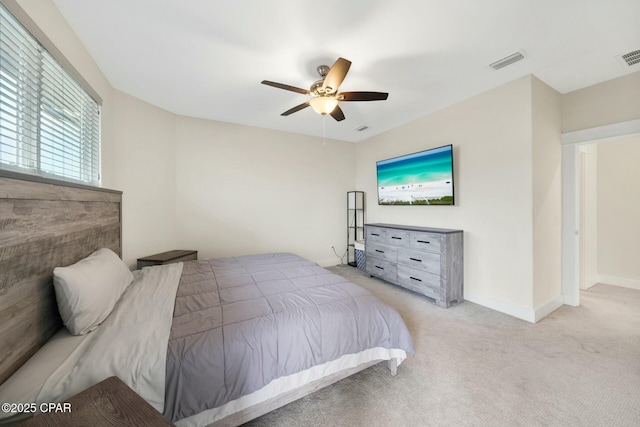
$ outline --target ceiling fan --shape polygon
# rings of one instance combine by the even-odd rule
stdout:
[[[338,92],[339,87],[343,81],[351,65],[351,61],[339,57],[330,69],[327,65],[321,65],[316,68],[321,78],[312,84],[309,90],[275,82],[264,80],[260,83],[314,97],[310,100],[294,107],[281,114],[284,117],[310,106],[318,113],[322,115],[330,114],[337,122],[345,119],[344,113],[338,104],[342,101],[369,101],[386,100],[388,97],[388,93],[378,92]]]

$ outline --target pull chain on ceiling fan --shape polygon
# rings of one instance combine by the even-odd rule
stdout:
[[[267,85],[301,94],[313,96],[313,98],[288,110],[280,115],[287,116],[310,106],[318,113],[322,115],[330,115],[337,121],[341,121],[345,119],[344,113],[338,104],[342,101],[369,101],[386,100],[388,97],[388,93],[380,92],[366,92],[362,91],[354,92],[337,92],[347,74],[351,65],[350,61],[343,58],[338,58],[331,68],[325,65],[317,66],[317,70],[321,77],[321,79],[313,83],[308,91],[304,89],[280,83],[264,80],[260,83]]]

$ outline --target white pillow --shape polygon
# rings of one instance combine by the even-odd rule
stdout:
[[[96,251],[89,256],[70,266],[64,267],[55,267],[54,272],[54,285],[58,307],[64,324],[72,335],[84,335],[94,330],[103,321],[108,317],[119,298],[133,280],[133,275],[121,259],[110,249],[103,248]]]

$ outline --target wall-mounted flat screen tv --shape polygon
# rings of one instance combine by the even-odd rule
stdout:
[[[452,144],[415,153],[376,162],[377,174],[378,198],[379,205],[454,205],[454,190]]]

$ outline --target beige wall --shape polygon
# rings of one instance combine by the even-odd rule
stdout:
[[[173,114],[118,91],[114,91],[114,103],[117,107],[113,116],[113,143],[112,148],[115,159],[113,182],[114,187],[123,191],[123,258],[130,267],[135,267],[137,258],[176,248],[176,210],[175,123],[176,119]]]
[[[533,76],[532,81],[532,134],[533,216],[533,283],[533,308],[537,309],[560,297],[561,293],[561,154],[561,94]]]
[[[178,117],[176,134],[177,194],[178,240],[182,246],[199,250],[202,257],[227,256],[279,251],[293,252],[324,265],[338,264],[339,260],[329,248],[333,245],[342,256],[346,248],[346,192],[354,189],[355,175],[355,144],[328,140],[325,145],[323,139],[220,122],[182,117]]]
[[[640,289],[640,221],[640,167],[640,137],[598,144],[597,156],[598,232],[598,273],[601,282]]]
[[[532,168],[532,112],[531,77],[525,77],[390,131],[357,144],[356,171],[357,188],[367,192],[367,221],[461,229],[465,231],[464,239],[465,298],[517,315],[520,309],[527,311],[533,309]],[[448,144],[454,144],[454,178],[456,206],[378,206],[377,200],[375,161]]]
[[[640,71],[615,79],[611,80],[562,95],[562,132],[569,132],[633,120],[640,118]]]

